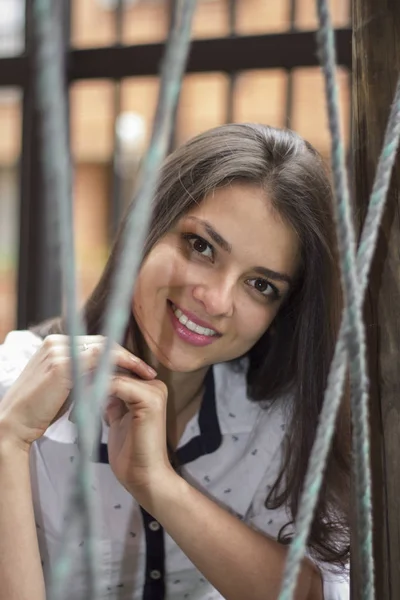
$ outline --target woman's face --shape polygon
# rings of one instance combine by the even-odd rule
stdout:
[[[220,362],[229,361],[245,354],[260,338],[268,328],[288,293],[299,264],[300,245],[295,231],[274,212],[264,191],[254,185],[234,184],[217,190],[205,198],[202,203],[183,217],[153,248],[142,265],[136,284],[133,301],[133,311],[145,340],[156,360],[172,371],[189,372]]]

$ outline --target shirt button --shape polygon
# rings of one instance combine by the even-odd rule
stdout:
[[[159,580],[161,577],[161,572],[158,570],[152,570],[150,573],[150,578],[154,580]]]
[[[160,524],[156,521],[154,520],[149,523],[149,528],[153,531],[158,531],[160,528]]]

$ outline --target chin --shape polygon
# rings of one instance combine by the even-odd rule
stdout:
[[[177,351],[175,352],[170,349],[165,352],[158,348],[153,350],[153,354],[157,361],[167,369],[174,372],[187,373],[193,372],[208,366],[209,364],[205,357],[194,356],[190,356],[190,353],[184,353]]]

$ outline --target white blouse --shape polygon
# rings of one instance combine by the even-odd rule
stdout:
[[[218,364],[209,372],[204,400],[198,414],[189,421],[179,443],[177,454],[182,476],[190,483],[248,524],[276,538],[282,526],[291,521],[284,507],[270,511],[263,504],[280,468],[286,419],[283,402],[266,409],[248,399],[244,374],[236,372],[227,364]],[[101,593],[99,600],[219,600],[223,597],[203,576],[159,524],[141,508],[115,477],[108,463],[107,445],[108,427],[103,421],[98,464],[94,465],[94,490],[99,506],[99,529],[95,540],[99,562],[98,574]],[[67,413],[51,426],[33,446],[31,454],[31,475],[33,499],[40,551],[46,581],[59,553],[64,533],[65,515],[69,500],[71,479],[77,454],[76,430]],[[16,331],[9,334],[0,349],[0,399],[13,383],[43,341],[29,331]],[[77,538],[71,545],[74,569],[68,580],[67,598],[85,600],[84,540]],[[348,573],[333,574],[322,564],[325,600],[349,600]]]

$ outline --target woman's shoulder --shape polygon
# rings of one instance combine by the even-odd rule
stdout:
[[[42,344],[42,339],[29,330],[11,331],[6,337],[4,341],[0,346],[0,398],[4,395],[5,391],[12,385],[21,373],[31,358]]]

